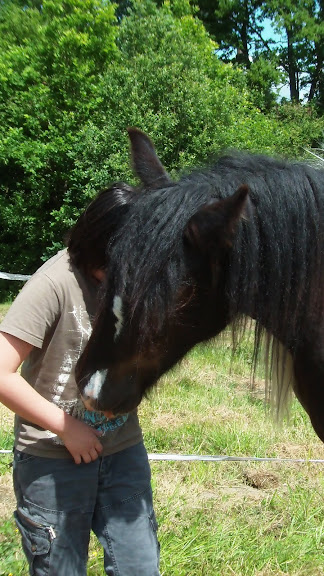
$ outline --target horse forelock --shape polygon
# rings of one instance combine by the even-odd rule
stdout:
[[[213,199],[222,199],[233,194],[242,183],[248,185],[252,212],[247,222],[242,222],[238,228],[227,273],[227,293],[233,317],[241,313],[261,317],[269,330],[284,341],[293,345],[302,321],[309,309],[311,291],[313,302],[313,314],[321,298],[323,274],[322,269],[324,206],[323,173],[299,163],[294,164],[266,157],[242,154],[223,157],[207,170],[195,171],[165,188],[145,191],[130,208],[128,219],[111,253],[112,274],[117,281],[116,294],[127,301],[130,315],[135,315],[143,337],[154,329],[153,320],[158,331],[174,313],[177,296],[186,277],[186,268],[182,238],[185,227],[192,215],[201,207]]]
[[[157,331],[172,313],[185,271],[182,237],[185,226],[192,215],[211,198],[209,179],[202,178],[203,182],[198,189],[185,179],[166,188],[150,191],[145,191],[137,199],[130,212],[129,219],[111,252],[112,277],[117,278],[116,293],[127,300],[130,316],[136,315],[139,320],[141,333],[144,335],[147,330],[151,332],[154,327],[151,323],[153,313]]]

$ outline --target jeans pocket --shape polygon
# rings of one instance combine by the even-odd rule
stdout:
[[[55,532],[52,526],[48,526],[34,520],[26,513],[17,510],[14,513],[16,524],[20,532],[22,539],[22,546],[30,567],[30,573],[34,575],[43,573],[42,570],[49,568],[50,555],[51,545],[56,536]],[[37,572],[39,568],[41,571]]]
[[[25,452],[19,451],[15,449],[14,452],[14,464],[18,465],[30,462],[34,460],[35,460],[36,457],[32,455]]]

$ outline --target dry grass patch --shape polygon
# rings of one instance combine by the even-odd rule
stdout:
[[[199,413],[194,413],[190,410],[181,410],[176,413],[172,412],[165,412],[165,411],[158,413],[151,418],[151,425],[157,428],[162,428],[167,430],[174,429],[187,423],[194,420],[195,424],[207,424],[211,425],[216,422],[220,423],[221,422],[231,423],[241,421],[241,415],[236,411],[225,406],[220,406],[218,407],[212,407],[208,412],[203,414]]]
[[[226,385],[230,384],[235,386],[235,393],[248,393],[260,395],[265,393],[265,384],[264,379],[256,378],[252,386],[252,380],[251,375],[241,375],[232,370],[230,361],[226,366],[215,365],[206,363],[201,365],[197,363],[196,358],[188,355],[180,362],[176,369],[175,378],[177,374],[183,378],[189,378],[193,381],[198,381],[202,386],[210,388],[214,386]],[[168,381],[169,376],[167,375],[161,378],[161,384]]]
[[[167,508],[171,517],[169,517],[170,522],[176,522],[177,510],[181,509],[186,515],[189,511],[205,509],[207,504],[209,509],[214,507],[218,512],[227,512],[231,509],[243,505],[255,505],[266,499],[271,498],[272,494],[277,488],[280,482],[279,476],[264,470],[247,470],[233,478],[228,478],[224,467],[216,469],[209,468],[220,464],[206,464],[211,474],[209,475],[207,469],[207,476],[205,481],[200,477],[195,480],[192,473],[193,464],[183,463],[175,464],[168,469],[164,468],[163,473],[160,465],[151,464],[155,475],[159,467],[158,480],[155,490],[155,500],[158,505]],[[254,484],[258,483],[258,486],[252,485],[252,477],[254,480]],[[214,474],[214,481],[210,480]]]
[[[219,385],[219,373],[215,367],[207,364],[202,366],[197,366],[195,359],[190,357],[191,356],[186,356],[178,365],[171,374],[174,376],[174,379],[180,378],[184,379],[187,378],[193,381],[198,380],[201,385],[210,387]],[[163,376],[160,381],[162,386],[170,379],[170,375],[166,374],[168,375]]]
[[[0,403],[0,428],[3,429],[8,429],[13,428],[14,424],[14,413],[10,410]]]
[[[279,474],[274,472],[262,469],[260,470],[251,469],[247,469],[243,474],[244,482],[249,486],[255,489],[276,489],[280,483],[280,479]]]
[[[313,459],[324,460],[324,444],[319,441],[314,441],[303,444],[299,443],[297,444],[285,442],[277,443],[274,447],[275,451],[283,458],[304,459]],[[324,462],[323,464],[323,470],[324,468]]]
[[[14,509],[15,509],[15,500],[12,482],[12,469],[9,465],[12,458],[12,454],[0,454],[1,462],[1,471],[8,471],[0,474],[0,519],[3,521],[11,517]],[[14,422],[14,415],[11,411],[1,404],[0,405],[0,428],[1,432],[13,430]],[[12,449],[9,447],[0,445],[0,449]]]
[[[16,503],[13,489],[12,480],[12,476],[11,471],[5,474],[0,476],[0,515],[1,521],[5,520],[12,516],[13,511],[15,508],[15,503]]]

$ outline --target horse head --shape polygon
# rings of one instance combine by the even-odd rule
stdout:
[[[228,196],[222,197],[217,180],[210,184],[207,176],[198,174],[174,183],[163,166],[148,136],[136,128],[129,128],[133,168],[142,183],[142,192],[129,210],[128,217],[110,251],[108,279],[90,339],[77,365],[76,378],[82,396],[89,407],[115,414],[129,412],[138,406],[146,392],[156,383],[160,376],[175,364],[197,343],[208,339],[222,331],[230,321],[232,314],[226,292],[227,273],[232,249],[239,228],[248,211],[248,187],[238,184]]]

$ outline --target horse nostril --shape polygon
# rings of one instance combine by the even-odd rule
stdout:
[[[86,409],[90,411],[95,411],[96,409],[96,408],[93,404],[93,399],[89,396],[81,396],[82,401]]]
[[[102,412],[106,418],[111,419],[115,418],[115,415],[110,411],[104,411]]]

